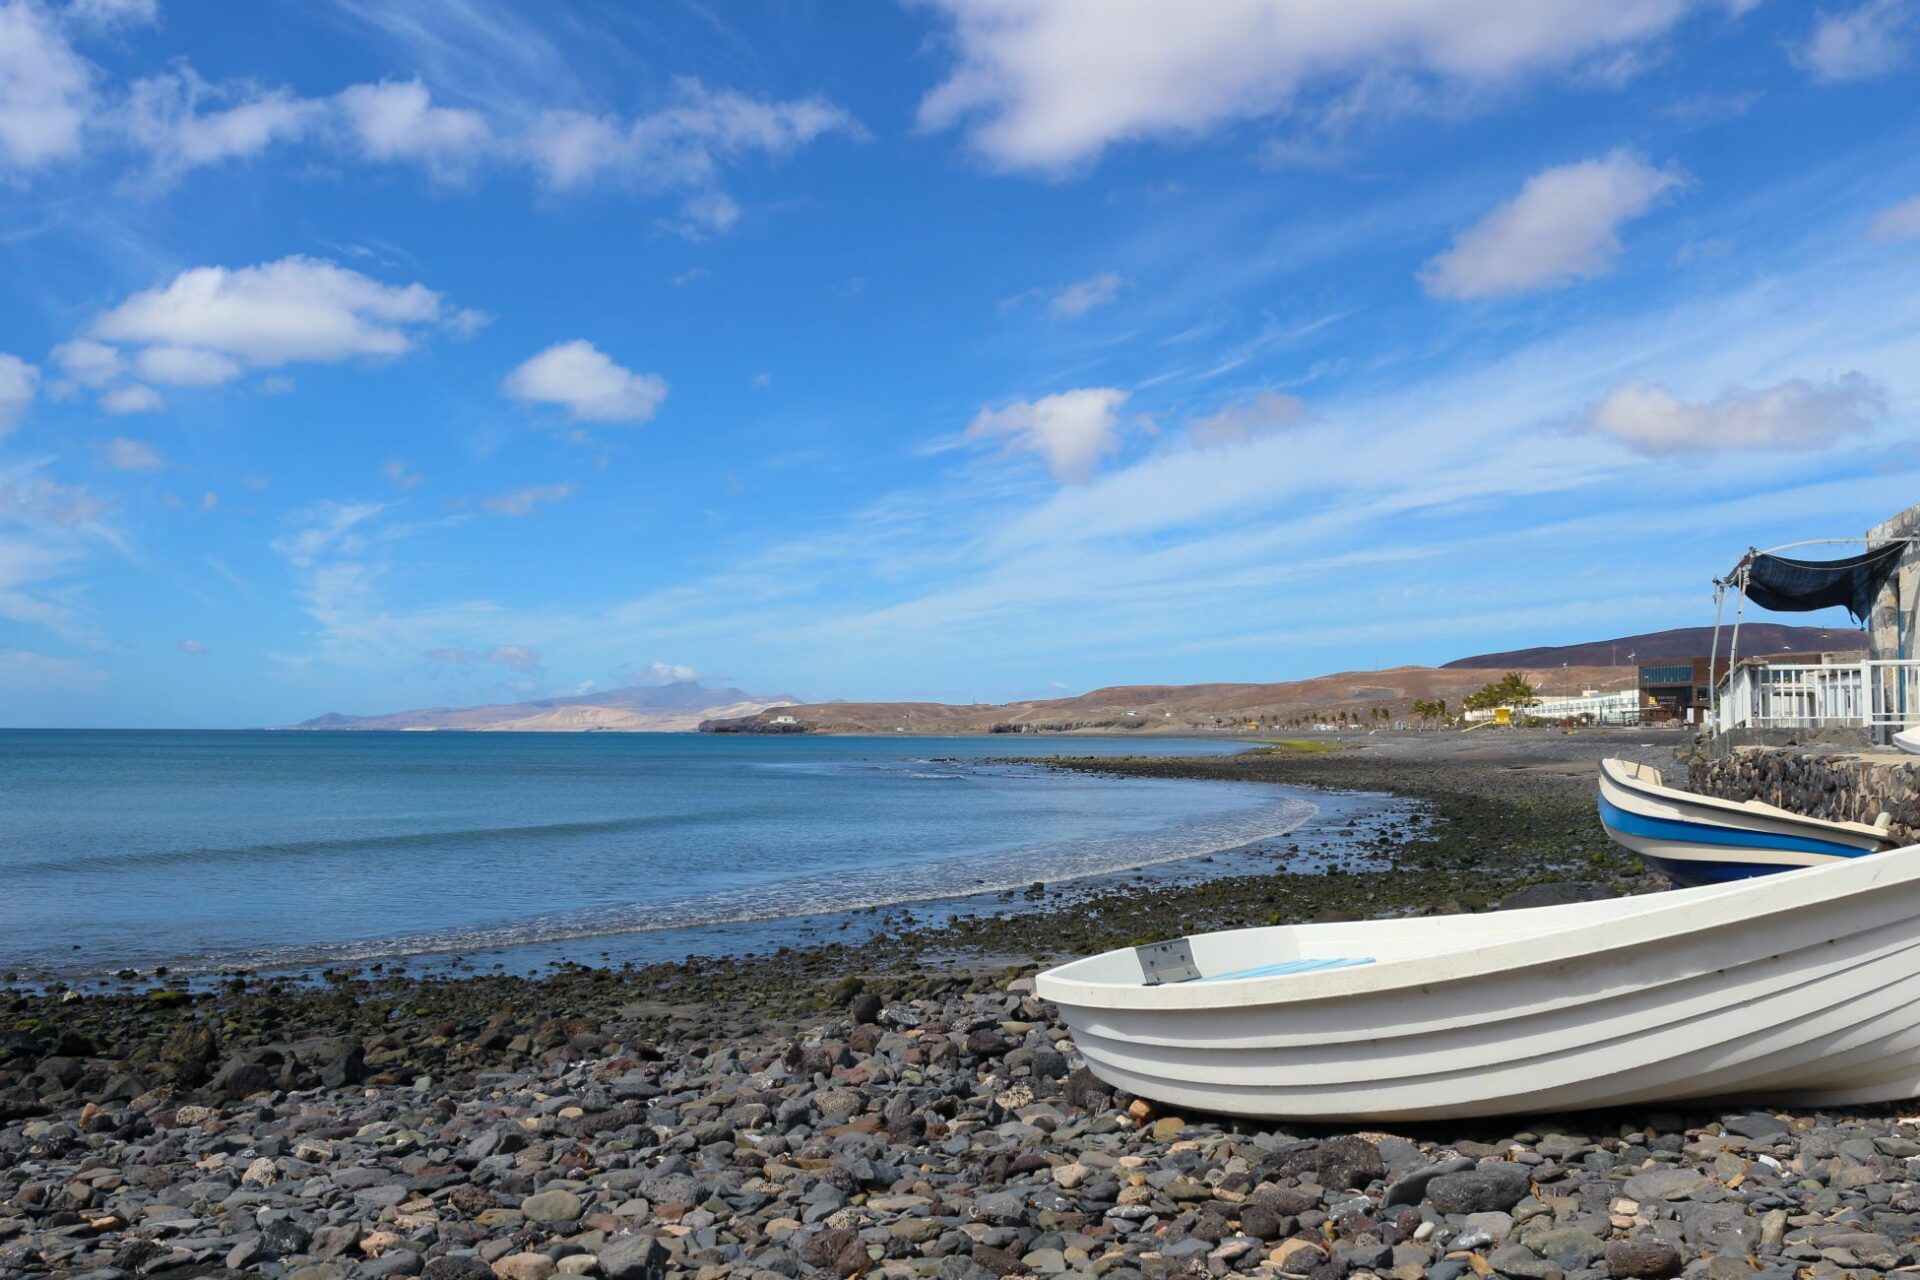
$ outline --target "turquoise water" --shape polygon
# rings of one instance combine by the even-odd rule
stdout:
[[[1287,833],[1316,812],[1306,795],[1281,788],[1176,780],[1105,778],[989,761],[993,755],[1176,753],[1242,749],[1222,742],[613,735],[0,731],[0,968],[32,979],[168,966],[181,973],[551,946],[572,940],[652,938],[639,955],[670,955],[690,931],[755,924],[757,942],[781,942],[781,923],[907,902],[929,902],[1173,861]]]

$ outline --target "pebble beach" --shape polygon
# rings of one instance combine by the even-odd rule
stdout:
[[[636,968],[557,967],[543,976],[408,974],[394,965],[83,995],[59,988],[0,990],[0,1275],[357,1277],[744,1276],[982,1277],[1008,1275],[1515,1278],[1837,1276],[1920,1268],[1920,1119],[1897,1106],[1795,1114],[1761,1108],[1570,1113],[1360,1132],[1172,1113],[1102,1085],[1033,988],[1032,973],[1065,956],[1213,927],[1470,911],[1664,888],[1608,843],[1592,813],[1592,760],[1610,753],[1669,763],[1679,739],[1517,732],[1489,741],[1417,736],[1356,740],[1351,750],[1063,761],[1056,767],[1387,793],[1397,801],[1340,833],[1352,853],[1324,872],[1288,870],[1313,833],[1264,851],[1272,867],[1151,888],[1109,882],[1037,886],[999,912],[875,934],[863,941]]]

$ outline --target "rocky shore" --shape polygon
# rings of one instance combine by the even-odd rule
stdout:
[[[1590,812],[1592,741],[1515,734],[1497,748],[1395,744],[1335,754],[1074,762],[1065,766],[1393,791],[1423,802],[1425,814],[1361,834],[1388,870],[1309,875],[1276,870],[1154,891],[1044,889],[1000,915],[878,937],[867,943],[628,970],[563,967],[545,977],[419,977],[371,968],[305,982],[238,977],[217,991],[0,992],[0,1275],[375,1277],[1014,1275],[1357,1277],[1625,1277],[1866,1274],[1920,1265],[1920,1129],[1894,1107],[1825,1114],[1592,1113],[1358,1133],[1166,1113],[1095,1081],[1030,983],[1040,961],[1193,928],[1455,909],[1659,888],[1608,846]]]

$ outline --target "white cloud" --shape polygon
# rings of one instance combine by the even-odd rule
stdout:
[[[123,369],[123,362],[117,349],[109,345],[86,339],[79,339],[53,347],[50,355],[64,377],[77,384],[92,388],[103,387],[118,378]]]
[[[382,474],[389,484],[395,489],[404,491],[417,486],[422,480],[420,474],[413,470],[401,459],[389,458],[382,465]]]
[[[158,411],[165,407],[165,399],[156,389],[141,383],[131,383],[108,390],[100,398],[101,407],[108,413],[116,415],[128,415]]]
[[[1830,83],[1856,81],[1878,77],[1896,69],[1907,56],[1906,30],[1913,21],[1915,10],[1912,0],[1867,0],[1844,12],[1820,11],[1807,43],[1797,53],[1798,60],[1818,80]]]
[[[178,645],[180,652],[190,655],[202,655],[208,652],[208,647],[205,643],[195,639],[182,639]]]
[[[1434,297],[1466,299],[1563,286],[1609,273],[1621,249],[1618,233],[1622,224],[1645,213],[1661,195],[1684,181],[1675,171],[1655,169],[1624,150],[1603,157],[1544,170],[1529,179],[1517,195],[1459,234],[1450,248],[1427,262],[1418,274],[1424,289]]]
[[[623,130],[617,119],[570,111],[553,111],[541,116],[523,141],[533,162],[549,185],[562,190],[585,186],[622,162]]]
[[[503,390],[511,397],[528,402],[553,404],[565,407],[575,421],[641,423],[652,418],[668,394],[668,383],[656,373],[637,374],[619,365],[586,340],[578,339],[552,345],[515,368],[504,381]]]
[[[303,137],[321,121],[323,107],[283,89],[263,89],[251,83],[213,85],[188,68],[142,79],[132,85],[122,119],[125,132],[149,153],[152,177],[167,181],[192,168],[256,156],[277,142]]]
[[[65,11],[72,19],[95,28],[107,28],[117,26],[151,25],[158,20],[158,0],[71,0]]]
[[[559,191],[576,190],[603,183],[620,184],[645,193],[688,192],[677,218],[663,220],[662,226],[697,240],[732,229],[742,215],[738,203],[720,187],[724,165],[755,156],[781,158],[830,133],[864,136],[860,125],[840,107],[816,97],[780,101],[754,98],[734,91],[710,89],[695,79],[676,80],[671,103],[659,110],[632,118],[567,110],[546,111],[525,132],[517,145],[546,186]]]
[[[683,664],[652,661],[635,677],[640,683],[659,685],[689,682],[698,680],[698,672],[693,668]]]
[[[9,167],[25,170],[79,154],[91,104],[91,70],[58,29],[53,12],[35,0],[0,0],[0,173]]]
[[[1797,378],[1759,389],[1729,388],[1707,402],[1688,402],[1675,397],[1665,386],[1631,383],[1615,388],[1587,413],[1584,424],[1589,430],[1613,436],[1639,452],[1656,456],[1687,452],[1713,452],[1736,449],[1816,450],[1830,445],[1839,437],[1863,432],[1888,410],[1887,391],[1857,371],[1820,384]]]
[[[293,362],[332,362],[357,357],[387,357],[408,352],[422,329],[444,322],[442,296],[420,284],[391,286],[323,260],[297,256],[246,268],[201,267],[183,271],[168,284],[133,295],[91,324],[92,336],[143,347],[134,360],[144,375],[156,381],[191,386],[229,381],[247,370],[276,367]]]
[[[345,502],[326,500],[289,512],[290,532],[272,542],[273,549],[296,567],[309,568],[324,554],[342,550],[350,552],[359,550],[359,539],[353,530],[387,509],[388,504],[368,502]]]
[[[1010,448],[1042,455],[1056,478],[1068,483],[1088,481],[1100,459],[1118,448],[1119,412],[1129,393],[1113,388],[1081,388],[1029,401],[1019,400],[998,409],[982,408],[965,431],[968,439],[1008,436]]]
[[[952,21],[958,67],[920,105],[920,122],[929,129],[968,125],[971,143],[989,159],[1007,168],[1057,169],[1093,158],[1121,140],[1195,136],[1223,123],[1288,111],[1305,88],[1359,91],[1363,99],[1379,86],[1429,78],[1451,88],[1496,83],[1534,72],[1620,52],[1667,32],[1684,14],[1716,0],[1478,0],[1470,5],[1401,0],[1302,3],[1298,0],[1213,0],[1201,5],[1175,5],[1156,0],[932,0]]]
[[[475,111],[433,105],[428,88],[418,80],[355,85],[341,92],[336,99],[362,154],[374,160],[419,162],[440,176],[459,176],[493,146],[493,132],[485,119]]]
[[[538,669],[541,664],[540,656],[535,650],[519,645],[504,644],[494,647],[487,655],[488,660],[517,671],[530,672]]]
[[[429,89],[418,80],[355,84],[328,98],[304,98],[285,88],[265,88],[245,80],[214,85],[184,66],[176,71],[140,80],[132,86],[122,118],[123,130],[149,153],[154,177],[165,180],[199,166],[258,155],[276,144],[314,139],[371,161],[419,163],[441,178],[459,178],[494,149],[493,129],[477,111],[433,105]]]
[[[38,384],[39,374],[37,367],[9,354],[0,353],[0,433],[4,433],[12,428],[33,398]]]
[[[678,219],[666,220],[667,227],[696,241],[730,231],[738,222],[743,213],[739,204],[722,190],[709,190],[691,197],[682,203]]]
[[[40,463],[0,471],[0,524],[14,523],[46,530],[96,529],[110,507],[106,502],[90,494],[84,487],[62,484],[38,473]]]
[[[1245,443],[1266,434],[1301,422],[1306,416],[1306,404],[1300,398],[1270,390],[1260,392],[1248,400],[1226,406],[1214,414],[1192,419],[1188,424],[1189,437],[1195,446],[1202,449],[1223,447]]]
[[[524,517],[532,513],[537,505],[566,499],[576,492],[575,486],[569,483],[556,483],[528,487],[487,498],[482,505],[492,513],[512,518]]]
[[[150,471],[162,469],[167,464],[158,449],[150,443],[122,436],[109,439],[101,448],[101,455],[109,466],[122,471]]]
[[[168,345],[149,347],[140,352],[136,360],[140,373],[153,381],[175,386],[200,387],[222,384],[240,376],[244,369],[239,361],[230,356],[203,348]]]
[[[569,111],[547,111],[529,131],[523,142],[530,160],[548,184],[559,189],[577,188],[600,180],[624,181],[651,190],[697,189],[715,185],[722,162],[757,154],[780,158],[828,133],[860,134],[860,127],[844,110],[818,97],[776,101],[753,98],[731,90],[712,90],[693,78],[676,81],[673,102],[662,109],[631,119]]]
[[[1081,316],[1096,308],[1114,304],[1127,283],[1118,272],[1109,271],[1065,286],[1056,292],[1049,301],[1049,311],[1055,318],[1069,318]]]
[[[1920,196],[1915,196],[1883,209],[1876,215],[1870,230],[1870,239],[1880,242],[1895,242],[1920,238]]]

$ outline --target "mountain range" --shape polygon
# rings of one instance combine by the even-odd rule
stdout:
[[[1704,656],[1712,641],[1712,628],[1684,628],[1570,645],[1531,648],[1459,658],[1439,667],[1408,666],[1270,683],[1113,686],[1070,697],[989,704],[835,701],[802,705],[790,696],[751,694],[738,688],[711,689],[692,681],[470,707],[436,707],[364,716],[330,713],[290,726],[297,730],[588,732],[673,732],[677,731],[974,734],[997,732],[1097,732],[1118,730],[1177,733],[1282,725],[1294,719],[1380,712],[1404,718],[1415,700],[1457,699],[1483,685],[1490,670],[1527,671],[1543,695],[1629,687],[1637,663]],[[1864,636],[1856,631],[1750,623],[1741,628],[1743,654],[1863,650]]]
[[[1515,669],[1566,664],[1573,666],[1683,660],[1706,656],[1714,643],[1714,627],[1688,627],[1562,646],[1539,647],[1476,655],[1447,662],[1441,669]],[[1747,621],[1740,629],[1739,654],[1849,652],[1866,650],[1866,638],[1863,632],[1845,627],[1819,628]],[[1719,651],[1724,658],[1732,638],[1730,623],[1719,631]]]
[[[669,732],[694,730],[702,721],[720,717],[750,716],[770,707],[793,702],[792,697],[753,695],[737,688],[710,689],[692,680],[657,686],[636,686],[569,696],[469,707],[436,707],[365,716],[329,713],[289,727],[296,730],[434,730],[552,732],[616,731],[621,732]]]

